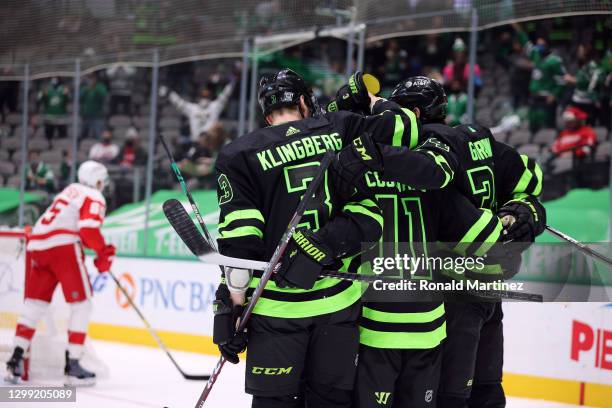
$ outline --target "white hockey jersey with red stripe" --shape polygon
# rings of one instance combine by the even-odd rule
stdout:
[[[73,183],[68,186],[59,194],[55,197],[53,202],[38,220],[33,228],[27,248],[29,250],[43,250],[54,247],[73,243],[81,241],[79,234],[80,228],[100,228],[104,220],[106,205],[105,199],[99,190],[77,183]]]

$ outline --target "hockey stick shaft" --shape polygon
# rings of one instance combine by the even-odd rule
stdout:
[[[161,339],[137,306],[135,304],[125,289],[121,284],[112,271],[109,270],[108,273],[111,277],[119,289],[128,301],[132,308],[133,308],[145,325],[147,329],[159,346],[166,354],[176,368],[186,380],[208,380],[210,376],[208,375],[193,375],[185,373],[178,364],[162,341]]]
[[[310,183],[286,229],[268,264],[263,273],[261,278],[252,295],[250,300],[241,317],[237,332],[244,331],[256,304],[263,292],[276,267],[280,261],[295,230],[312,199],[313,195],[316,191],[324,179],[325,173],[333,158],[333,153],[326,153],[322,160],[318,171],[316,175]],[[202,408],[226,360],[222,355],[195,406],[197,408]]]
[[[229,257],[216,253],[210,253],[210,254],[199,256],[199,258],[202,262],[207,263],[246,269],[260,270],[264,270],[269,264],[265,262]],[[362,282],[367,283],[381,282],[386,283],[396,283],[402,280],[401,278],[395,278],[372,275],[367,275],[348,272],[342,272],[334,270],[323,270],[319,276],[341,280]],[[543,301],[542,295],[533,293],[509,291],[477,291],[473,294],[484,296],[504,298],[505,299],[539,302]]]
[[[186,211],[181,203],[175,199],[170,199],[163,203],[163,210],[168,220],[181,239],[190,250],[201,262],[222,267],[227,267],[256,270],[264,270],[269,267],[269,263],[265,262],[224,256],[219,253],[208,243]],[[359,274],[332,270],[323,270],[319,276],[348,281],[357,281],[370,283],[379,281],[383,282],[396,283],[398,279],[394,278]],[[502,291],[496,291],[498,298],[528,301],[543,302],[542,295],[524,292]],[[474,295],[489,296],[484,291],[480,290]]]
[[[568,235],[554,228],[547,225],[546,230],[553,235],[577,247],[580,251],[605,263],[609,266],[612,266],[612,259],[605,256],[596,251],[593,250],[586,245],[580,242]]]
[[[185,181],[180,170],[180,169],[175,161],[174,157],[166,143],[164,136],[160,132],[159,137],[163,147],[171,163],[171,167],[176,176],[176,177],[180,184],[182,189],[188,200],[199,224],[202,229],[206,239],[213,248],[216,248],[214,241],[212,239],[199,210]]]

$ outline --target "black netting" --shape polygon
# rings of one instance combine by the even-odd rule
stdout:
[[[152,62],[152,49],[158,49],[162,66],[187,61],[240,56],[244,37],[261,37],[291,33],[303,33],[304,37],[278,42],[275,47],[287,47],[309,39],[317,29],[338,25],[347,26],[350,22],[367,24],[367,37],[369,41],[397,36],[450,31],[463,31],[470,27],[472,6],[478,9],[478,28],[486,28],[518,20],[544,18],[564,15],[612,13],[612,2],[567,0],[563,1],[524,0],[512,1],[472,0],[385,1],[375,0],[253,0],[239,1],[217,0],[125,0],[117,1],[95,0],[4,0],[0,5],[0,79],[21,77],[24,64],[29,62],[32,78],[56,75],[70,75],[74,70],[75,59],[79,57],[83,71],[99,69],[120,60],[138,66],[150,66]],[[262,48],[276,48],[271,45]]]

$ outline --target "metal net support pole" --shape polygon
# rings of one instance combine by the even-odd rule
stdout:
[[[240,94],[239,113],[238,136],[244,135],[246,129],[247,111],[247,105],[248,101],[247,97],[248,87],[249,51],[250,53],[250,43],[248,38],[245,38],[243,44],[242,67],[240,83]]]
[[[18,226],[23,228],[24,222],[25,191],[26,183],[26,176],[27,154],[28,138],[29,94],[29,89],[30,73],[29,64],[26,64],[24,68],[23,90],[22,123],[21,157],[20,172],[20,189],[19,198],[18,221]]]
[[[71,148],[71,164],[69,182],[71,183],[75,182],[76,178],[78,157],[78,141],[79,137],[78,133],[79,129],[80,93],[81,72],[80,59],[75,59],[75,70],[73,86],[74,91],[73,94],[72,141]]]
[[[476,9],[472,7],[471,20],[470,40],[469,61],[468,99],[467,112],[468,120],[471,124],[474,120],[475,78],[476,51],[477,43],[478,13]]]
[[[249,114],[248,131],[250,132],[255,129],[256,115],[257,92],[258,62],[258,49],[256,39],[253,46],[252,59],[251,74],[250,93]]]
[[[151,87],[150,113],[149,124],[149,130],[148,151],[146,175],[145,203],[145,222],[143,234],[143,254],[147,255],[149,232],[149,226],[153,180],[155,145],[157,111],[158,89],[159,59],[159,52],[155,49],[153,55]]]
[[[365,42],[366,26],[364,25],[359,32],[358,43],[358,51],[357,66],[357,70],[364,72],[365,45]]]

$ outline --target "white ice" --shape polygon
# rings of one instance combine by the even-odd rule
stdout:
[[[93,340],[92,343],[98,358],[106,363],[110,370],[108,378],[100,379],[95,387],[77,389],[77,403],[54,403],[49,406],[56,408],[131,408],[146,407],[159,408],[163,407],[174,408],[193,407],[205,382],[184,380],[161,350],[148,347],[136,346]],[[206,404],[210,408],[250,407],[250,397],[244,393],[244,363],[237,365],[226,364]],[[172,353],[182,367],[184,371],[195,374],[210,373],[217,361],[216,357],[192,353],[173,351]],[[576,406],[543,401],[509,398],[507,406],[511,408],[559,408]],[[21,408],[38,408],[48,405],[37,402],[31,403],[2,403],[2,406],[14,406]],[[61,372],[55,382],[45,381],[44,385],[61,385]],[[41,385],[33,379],[33,385]]]

